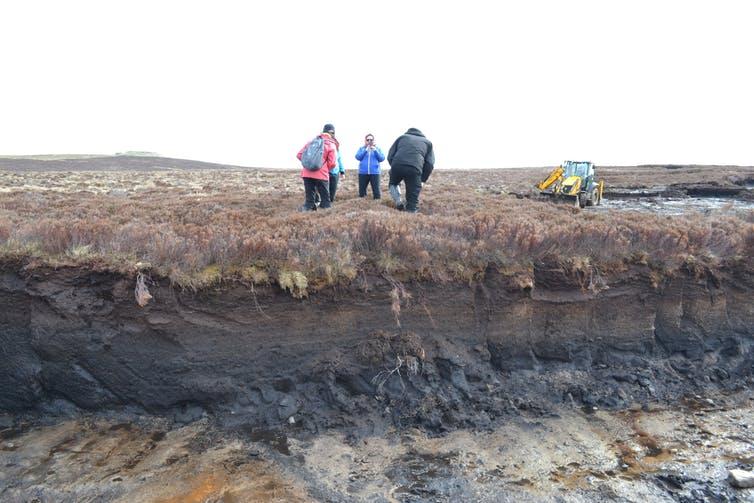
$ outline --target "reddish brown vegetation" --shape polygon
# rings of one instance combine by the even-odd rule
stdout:
[[[749,260],[754,251],[753,212],[714,211],[704,214],[698,212],[674,216],[605,209],[581,211],[548,202],[518,198],[505,194],[515,189],[524,190],[547,169],[536,170],[439,172],[422,194],[422,215],[408,215],[395,211],[389,202],[355,198],[354,180],[344,183],[334,209],[312,213],[297,213],[303,195],[299,180],[293,172],[256,170],[213,172],[55,174],[46,185],[45,174],[13,174],[4,185],[18,185],[0,194],[0,248],[5,257],[37,258],[45,263],[91,263],[120,271],[133,271],[138,263],[183,285],[202,286],[233,278],[248,282],[288,281],[292,292],[352,281],[363,271],[386,274],[395,279],[468,280],[493,267],[517,278],[521,287],[531,283],[527,276],[537,262],[558,262],[576,269],[595,268],[608,272],[632,263],[645,264],[658,271],[673,271],[689,261],[713,268],[731,260]]]

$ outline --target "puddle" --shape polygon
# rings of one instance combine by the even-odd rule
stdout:
[[[598,207],[588,208],[588,211],[613,209],[650,212],[671,215],[678,215],[693,211],[707,212],[715,210],[730,211],[754,210],[754,201],[718,197],[696,198],[691,197],[677,198],[656,197],[652,198],[631,199],[627,198],[605,200],[602,205]]]

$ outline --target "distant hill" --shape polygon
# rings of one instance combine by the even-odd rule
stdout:
[[[248,167],[191,160],[141,155],[123,155],[107,156],[85,155],[35,155],[33,156],[20,156],[14,157],[0,156],[0,169],[10,171],[107,171],[130,170],[150,171],[165,170],[201,170],[224,169],[247,169]]]

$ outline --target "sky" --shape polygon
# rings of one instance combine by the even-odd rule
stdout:
[[[551,166],[569,158],[607,165],[678,163],[754,165],[754,65],[751,60],[754,37],[747,1],[645,0],[622,1],[555,0],[442,2],[417,0],[345,1],[166,1],[3,0],[0,4],[0,65],[0,154],[110,154],[127,151],[150,151],[165,156],[258,167],[296,168],[296,152],[327,123],[334,124],[347,170],[358,166],[353,156],[368,132],[385,151],[409,126],[421,129],[434,145],[437,169]]]

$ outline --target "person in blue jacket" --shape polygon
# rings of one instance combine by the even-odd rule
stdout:
[[[380,184],[380,163],[385,160],[385,156],[381,149],[374,143],[374,135],[368,133],[365,137],[365,142],[364,146],[360,147],[356,154],[356,159],[360,161],[359,168],[359,197],[365,197],[367,186],[371,184],[372,192],[374,199],[381,199]]]
[[[338,147],[337,152],[337,156],[336,165],[330,170],[329,175],[329,185],[330,201],[334,202],[337,189],[340,178],[345,176],[344,164],[343,164],[340,151]]]

